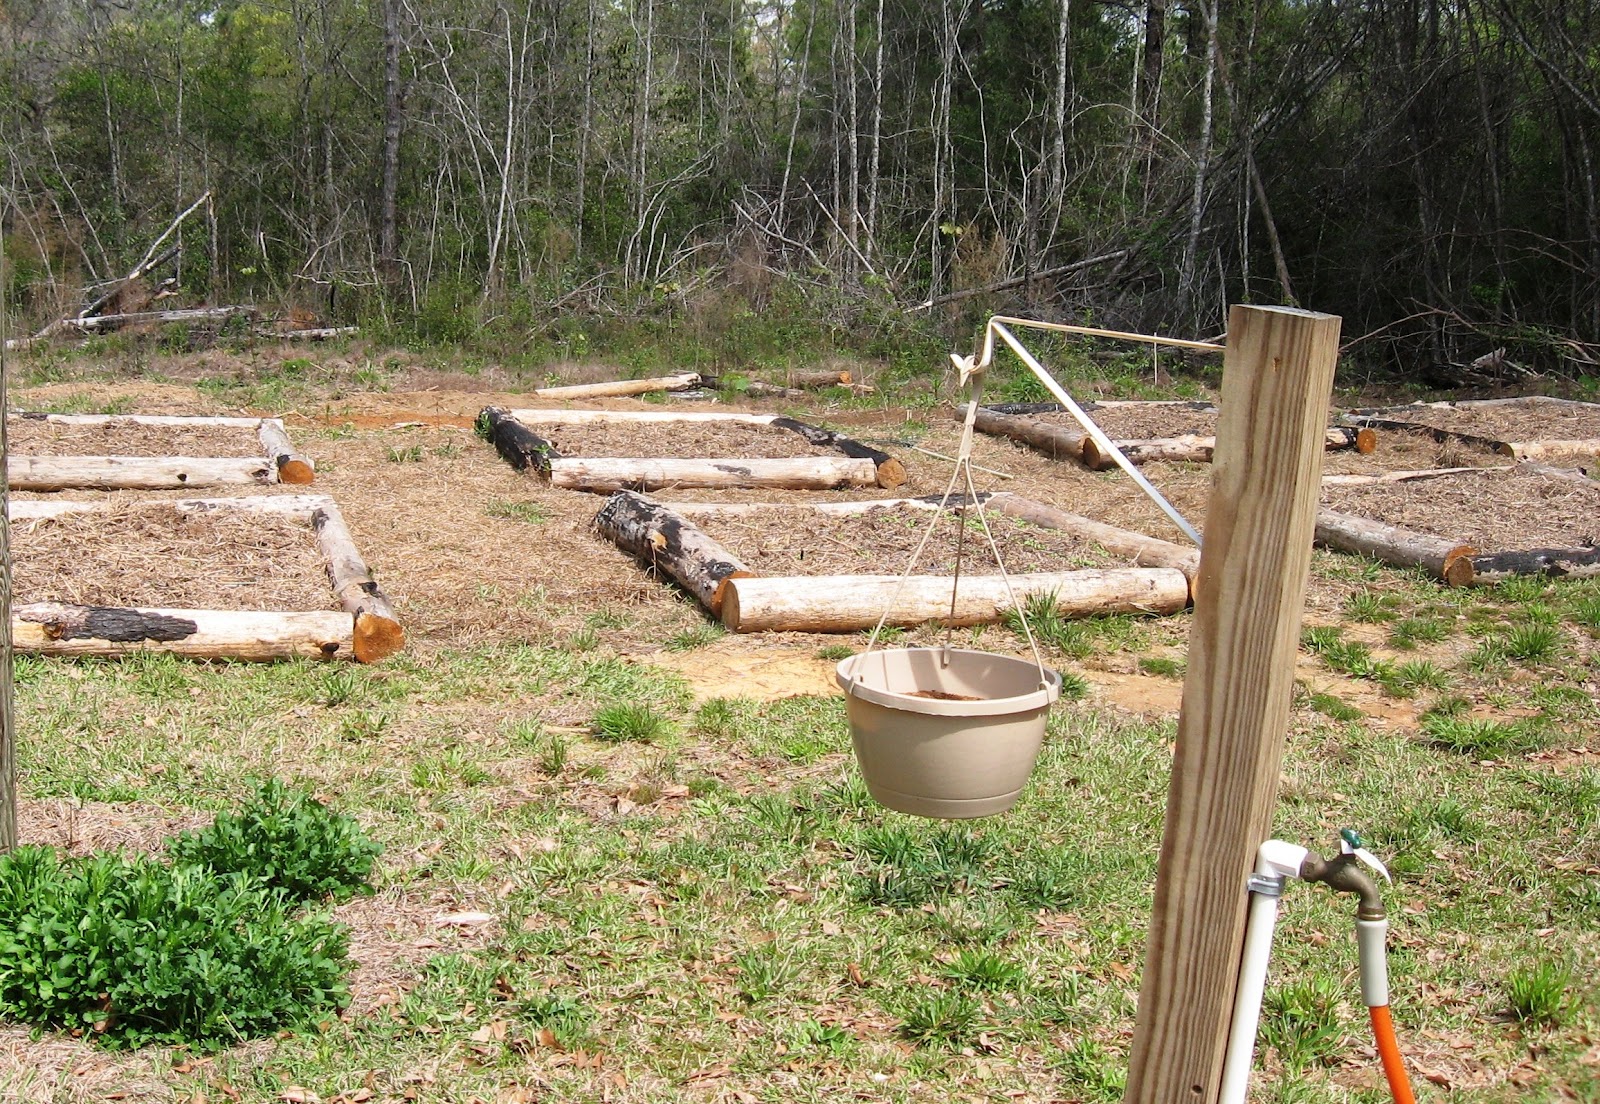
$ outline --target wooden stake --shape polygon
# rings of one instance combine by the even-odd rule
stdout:
[[[912,627],[932,620],[961,626],[999,622],[1010,605],[1004,581],[999,575],[962,576],[952,617],[952,578],[939,576],[910,576],[902,588],[900,576],[878,575],[729,578],[723,600],[722,621],[729,630],[740,633],[766,631],[847,632],[872,628],[898,589],[899,593],[886,624]],[[1163,568],[1125,568],[1011,575],[1010,585],[1019,600],[1031,594],[1053,593],[1058,610],[1066,617],[1121,613],[1175,613],[1186,607],[1189,585],[1181,572]]]
[[[1186,680],[1125,1100],[1129,1104],[1207,1104],[1216,1100],[1237,981],[1247,900],[1246,883],[1258,847],[1269,833],[1290,703],[1318,492],[1327,407],[1338,346],[1339,318],[1284,308],[1234,306],[1230,313],[1213,489],[1201,557]]]

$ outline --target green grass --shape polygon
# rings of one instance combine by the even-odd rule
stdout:
[[[492,518],[521,522],[532,525],[542,524],[550,519],[550,510],[542,504],[519,500],[494,499],[489,501],[484,510],[485,514]]]

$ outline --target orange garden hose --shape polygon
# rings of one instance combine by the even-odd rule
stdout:
[[[1378,1051],[1391,1093],[1396,1104],[1415,1104],[1415,1099],[1398,1045],[1390,1012],[1389,1005],[1375,1005],[1368,1008]]]

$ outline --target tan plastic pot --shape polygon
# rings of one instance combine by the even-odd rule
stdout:
[[[1031,661],[972,650],[916,648],[869,652],[845,659],[838,665],[836,679],[847,695],[847,710],[856,756],[871,795],[884,806],[911,814],[942,819],[968,819],[1004,812],[1016,802],[1030,775],[1042,741],[1049,707],[1059,696],[1061,680],[1057,671],[1041,669]],[[918,692],[960,697],[921,697]]]

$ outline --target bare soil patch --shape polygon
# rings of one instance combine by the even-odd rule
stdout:
[[[90,425],[59,424],[31,418],[12,418],[7,425],[8,446],[13,453],[22,455],[121,456],[256,457],[265,454],[255,429],[220,426],[151,426],[119,422]]]
[[[716,518],[698,524],[759,574],[772,576],[801,575],[899,574],[904,570],[931,525],[935,530],[915,567],[916,574],[950,576],[956,572],[959,537],[962,574],[993,575],[999,571],[974,511],[969,511],[963,534],[954,515],[907,507],[887,507],[852,516],[834,516],[798,507],[776,507],[751,514]],[[1011,573],[1048,572],[1121,566],[1124,561],[1097,545],[1065,532],[1028,524],[990,510],[985,516],[1006,570]]]
[[[1519,467],[1479,471],[1419,481],[1324,488],[1323,503],[1331,508],[1473,545],[1481,550],[1515,550],[1537,548],[1573,548],[1600,543],[1600,483],[1551,476]]]
[[[20,602],[53,601],[91,605],[243,610],[320,610],[340,608],[328,581],[323,558],[310,528],[291,519],[229,511],[180,513],[167,504],[120,502],[105,509],[13,522],[11,535],[14,560],[14,592]]]
[[[1546,440],[1600,440],[1600,404],[1584,403],[1560,403],[1531,401],[1524,403],[1472,407],[1399,409],[1385,416],[1452,432],[1459,432],[1503,442],[1526,442]]]
[[[779,427],[745,423],[688,421],[671,423],[634,425],[622,423],[580,425],[534,424],[533,431],[551,442],[563,457],[621,457],[750,459],[840,455],[836,450],[815,446],[793,431]]]

